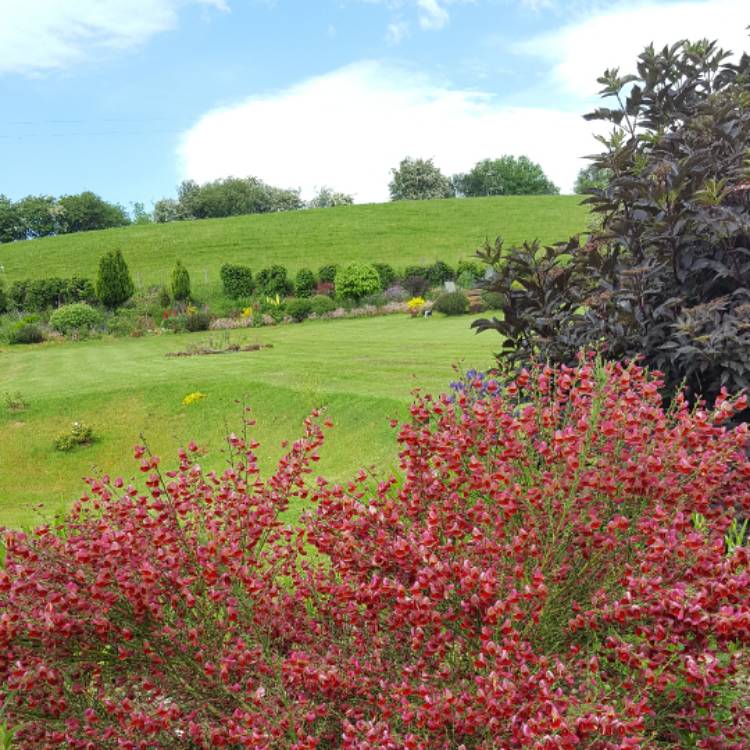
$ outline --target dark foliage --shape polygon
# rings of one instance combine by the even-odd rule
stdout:
[[[610,170],[612,176],[604,189],[592,189],[587,201],[602,223],[583,245],[576,240],[542,250],[535,243],[500,254],[500,244],[485,247],[478,255],[495,270],[495,278],[486,283],[488,290],[504,294],[503,319],[475,321],[477,330],[495,329],[504,336],[504,353],[519,363],[536,357],[571,363],[581,347],[600,346],[613,358],[642,357],[647,366],[665,372],[666,390],[671,393],[685,380],[689,393],[713,400],[723,386],[733,392],[750,387],[750,174],[746,163],[750,131],[750,57],[744,55],[737,65],[713,43],[680,42],[657,53],[651,46],[639,58],[636,75],[620,76],[616,70],[604,73],[602,94],[617,101],[614,109],[601,108],[587,117],[613,124],[613,135],[599,139],[607,150],[591,159],[598,170]]]
[[[430,283],[426,276],[427,275],[410,275],[405,277],[402,284],[412,297],[420,296],[424,296],[430,288]]]
[[[65,304],[80,302],[92,303],[96,301],[96,296],[92,282],[88,279],[76,276],[66,279],[54,277],[30,280],[18,280],[14,282],[9,291],[9,305],[19,310],[25,310],[33,312],[39,312]]]
[[[36,324],[22,321],[12,328],[9,333],[9,342],[12,344],[29,344],[40,343],[44,340],[44,336],[40,327]]]
[[[335,279],[337,268],[337,264],[329,264],[320,267],[318,271],[318,276],[319,282],[333,283]]]
[[[442,261],[437,261],[426,269],[426,276],[431,285],[437,286],[455,278],[455,271],[446,263]]]
[[[258,290],[263,294],[270,296],[278,295],[284,297],[293,292],[293,283],[287,278],[287,271],[285,267],[278,265],[274,265],[270,267],[262,269],[256,276],[256,282]]]
[[[209,329],[211,321],[211,317],[209,313],[204,311],[197,311],[187,315],[185,319],[185,329],[190,332],[205,331]]]
[[[225,295],[232,299],[236,299],[251,296],[255,286],[251,269],[247,266],[231,264],[223,264],[220,270],[220,274]]]
[[[386,263],[375,262],[377,263],[371,263],[376,270],[380,278],[381,288],[386,289],[394,283],[397,277],[396,273],[392,266]]]

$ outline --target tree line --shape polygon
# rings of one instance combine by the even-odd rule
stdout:
[[[155,202],[153,212],[146,211],[142,203],[133,204],[132,215],[121,205],[108,202],[91,191],[57,198],[45,195],[30,196],[14,201],[0,194],[0,243],[53,235],[123,226],[132,223],[165,222],[349,205],[354,202],[353,196],[323,186],[311,201],[303,201],[299,189],[286,189],[270,185],[258,178],[250,176],[244,178],[230,177],[199,184],[193,180],[185,180],[178,186],[176,198],[164,198]],[[429,159],[404,158],[391,172],[389,187],[391,200],[415,200],[457,197],[558,194],[560,190],[544,173],[540,165],[523,156],[517,157],[506,155],[499,158],[480,160],[470,171],[448,177]],[[592,166],[580,171],[575,191],[583,193],[603,178]]]

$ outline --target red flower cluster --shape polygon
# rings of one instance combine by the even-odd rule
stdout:
[[[161,474],[158,459],[137,448],[147,491],[106,479],[90,481],[87,493],[60,527],[5,533],[6,560],[0,575],[0,707],[22,748],[261,748],[269,750],[455,750],[691,748],[745,750],[750,746],[750,549],[725,540],[733,520],[750,512],[750,464],[746,458],[747,430],[723,425],[746,401],[721,398],[713,410],[690,410],[682,400],[665,413],[655,378],[636,367],[585,361],[577,367],[525,373],[505,388],[417,399],[399,433],[402,477],[375,485],[362,473],[345,486],[310,477],[323,436],[315,414],[268,481],[259,478],[254,442],[247,436],[230,436],[231,466],[220,475],[200,469],[196,445],[181,453],[178,470]],[[312,507],[299,525],[283,524],[290,501]]]

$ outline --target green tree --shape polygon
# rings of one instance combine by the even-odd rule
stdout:
[[[129,216],[121,206],[109,203],[91,191],[85,191],[79,194],[62,196],[57,203],[61,209],[60,222],[60,231],[66,233],[97,230],[130,224]]]
[[[165,223],[178,220],[183,218],[180,213],[180,206],[178,201],[174,199],[166,198],[156,201],[154,205],[153,220],[157,223]]]
[[[585,194],[590,190],[594,189],[603,190],[607,185],[609,180],[612,175],[612,170],[605,167],[600,167],[595,164],[590,164],[580,170],[577,176],[574,188],[575,194]]]
[[[39,196],[27,196],[15,204],[25,237],[30,238],[48,236],[56,234],[61,230],[61,210],[54,196]]]
[[[26,238],[26,231],[19,213],[17,205],[4,195],[0,195],[0,243],[10,242]]]
[[[190,277],[188,272],[180,260],[177,260],[172,272],[171,283],[172,297],[177,301],[185,301],[189,300],[191,292]]]
[[[517,157],[506,155],[496,159],[485,159],[478,162],[468,173],[457,175],[453,179],[457,192],[468,197],[499,195],[521,195],[558,194],[559,190],[545,175],[540,165],[523,156]]]
[[[392,179],[389,185],[391,200],[420,200],[453,197],[455,193],[451,180],[443,174],[431,159],[414,159],[407,157],[401,161],[398,167],[391,170]]]
[[[353,204],[354,200],[352,196],[346,193],[333,191],[331,188],[324,186],[318,192],[307,204],[307,208],[326,208]]]
[[[145,205],[141,202],[133,202],[132,207],[133,223],[137,225],[149,224],[154,222],[153,214],[145,210]]]
[[[96,293],[99,300],[105,307],[113,309],[124,303],[133,295],[135,288],[126,263],[120,250],[109,252],[100,258],[96,286]]]

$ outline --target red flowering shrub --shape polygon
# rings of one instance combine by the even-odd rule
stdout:
[[[147,490],[92,479],[88,494],[60,527],[5,533],[6,559],[0,578],[0,679],[4,685],[1,709],[22,748],[204,748],[457,750],[685,748],[746,749],[750,746],[750,549],[724,541],[734,517],[750,513],[750,464],[746,458],[747,428],[722,425],[745,401],[721,398],[713,411],[689,410],[682,400],[665,413],[655,379],[636,366],[582,364],[578,367],[525,373],[504,389],[478,378],[453,396],[418,398],[399,434],[403,481],[388,480],[369,493],[364,473],[345,487],[309,478],[323,435],[314,417],[269,480],[260,481],[251,439],[231,436],[232,464],[221,476],[201,470],[195,449],[180,454],[179,469],[160,476],[157,459],[137,449]],[[292,499],[312,505],[300,527],[285,526],[279,518]]]

